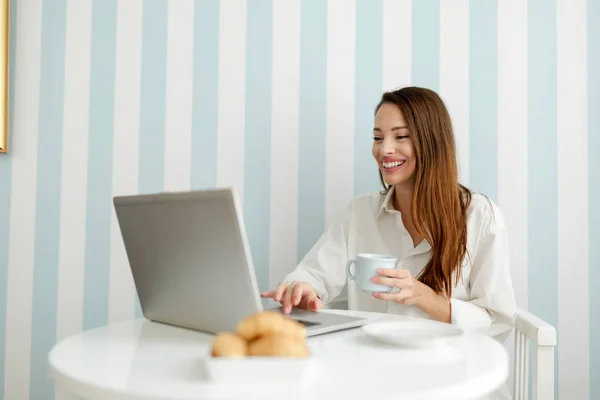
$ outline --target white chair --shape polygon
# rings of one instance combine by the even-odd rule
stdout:
[[[555,399],[554,388],[554,354],[557,343],[556,331],[553,326],[527,311],[518,308],[516,316],[514,335],[514,377],[513,400],[527,400],[529,396],[529,366],[531,349],[533,373],[532,378],[532,400],[551,400]]]

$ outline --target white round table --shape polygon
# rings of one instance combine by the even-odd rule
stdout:
[[[122,400],[257,399],[263,400],[272,398],[313,400],[326,399],[482,399],[502,386],[508,377],[508,354],[499,342],[480,332],[467,332],[451,343],[434,348],[418,349],[392,347],[380,344],[369,338],[359,328],[309,338],[309,344],[317,366],[316,378],[309,384],[270,382],[267,376],[262,382],[233,385],[213,382],[207,378],[203,360],[210,356],[211,335],[152,322],[144,319],[121,323],[113,324],[76,334],[55,345],[49,354],[50,375],[58,387],[89,400]],[[322,310],[328,312],[344,313],[380,320],[408,318],[399,316],[336,310]]]

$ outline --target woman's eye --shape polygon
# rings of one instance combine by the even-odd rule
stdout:
[[[408,135],[403,135],[402,136],[398,136],[395,138],[399,140],[403,139],[408,138]]]
[[[383,140],[379,137],[374,137],[373,139],[374,141],[378,141]]]

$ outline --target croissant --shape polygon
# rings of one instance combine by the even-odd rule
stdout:
[[[310,353],[306,340],[306,327],[302,324],[276,312],[264,311],[247,316],[238,323],[236,332],[222,332],[217,334],[212,344],[211,354],[215,357],[232,357],[239,358],[247,356],[309,357]]]

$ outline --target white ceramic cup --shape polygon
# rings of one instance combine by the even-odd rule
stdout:
[[[376,284],[371,281],[372,277],[378,276],[377,270],[381,268],[390,269],[396,269],[397,258],[389,255],[373,254],[357,254],[356,258],[348,261],[346,267],[347,276],[351,279],[355,281],[360,290],[367,292],[382,292],[387,293],[393,290],[391,286]],[[355,268],[351,268],[353,264]]]

